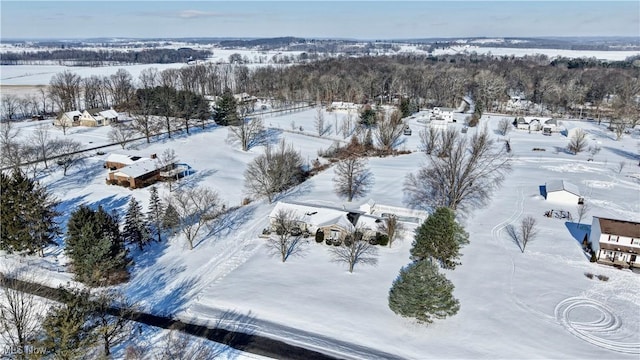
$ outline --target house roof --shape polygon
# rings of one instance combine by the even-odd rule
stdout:
[[[597,217],[593,217],[598,219],[600,225],[601,233],[621,236],[633,238],[640,238],[640,223],[630,221]]]
[[[545,189],[547,193],[559,191],[565,191],[573,194],[577,196],[581,196],[579,189],[575,184],[562,180],[552,180],[545,183]]]
[[[92,116],[95,116],[103,109],[99,108],[93,108],[89,109],[84,110]]]
[[[297,203],[278,202],[269,215],[272,218],[276,216],[278,212],[282,210],[287,211],[291,211],[296,218],[308,224],[318,227],[324,227],[333,225],[337,225],[347,230],[353,229],[353,226],[346,216],[351,211],[320,206]]]
[[[357,223],[357,227],[372,230],[376,230],[383,220],[381,217],[370,215],[359,215]]]
[[[106,162],[122,163],[121,164],[129,165],[142,160],[146,160],[149,158],[147,158],[133,154],[128,154],[112,153],[107,157]]]
[[[124,167],[114,171],[114,175],[119,176],[127,176],[133,178],[137,178],[144,175],[159,169],[157,162],[151,159],[145,158],[146,159],[141,159],[132,164],[128,165]]]
[[[80,111],[76,110],[72,111],[66,112],[60,115],[60,117],[64,116],[65,115],[70,118],[73,118],[75,116],[80,116],[83,114]]]
[[[100,111],[99,114],[99,115],[104,117],[105,118],[110,118],[108,119],[116,118],[118,117],[118,113],[114,110],[113,109],[109,109],[109,110]]]

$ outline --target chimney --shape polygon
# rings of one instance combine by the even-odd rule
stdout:
[[[155,154],[151,154],[150,157],[152,159],[157,159],[157,155],[154,153]]]

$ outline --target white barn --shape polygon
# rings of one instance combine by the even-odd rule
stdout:
[[[582,204],[583,200],[578,188],[575,184],[562,180],[553,180],[545,183],[546,200],[553,202],[578,205],[577,204]]]

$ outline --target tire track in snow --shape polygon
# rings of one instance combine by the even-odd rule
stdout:
[[[555,317],[558,322],[573,335],[593,345],[610,350],[623,353],[636,354],[640,354],[640,342],[624,342],[608,339],[602,336],[615,334],[622,327],[622,320],[609,308],[601,303],[591,299],[580,297],[571,297],[560,302],[555,309]],[[571,313],[578,309],[586,309],[595,311],[600,315],[597,320],[589,322],[580,322],[571,320]]]
[[[622,353],[640,354],[640,343],[634,342],[624,342],[608,339],[601,335],[614,335],[622,327],[622,320],[609,308],[597,301],[582,297],[570,297],[557,304],[554,310],[554,316],[550,316],[539,311],[519,300],[514,291],[513,285],[516,268],[513,256],[511,256],[512,272],[509,282],[510,294],[515,304],[523,309],[539,316],[546,321],[558,323],[575,336],[591,344],[605,349]],[[496,244],[500,244],[505,249],[503,234],[504,229],[508,226],[515,223],[524,211],[524,198],[522,188],[519,188],[517,207],[513,214],[503,221],[492,228],[492,236]],[[597,312],[600,316],[597,320],[590,322],[579,322],[571,320],[571,313],[578,309],[588,309]]]
[[[492,228],[491,233],[495,243],[500,245],[506,250],[512,247],[504,244],[505,240],[503,234],[504,230],[507,226],[515,224],[517,220],[524,213],[524,204],[525,198],[523,192],[523,187],[518,187],[518,200],[516,203],[516,209],[509,217]],[[555,324],[555,322],[552,316],[541,312],[533,308],[522,301],[516,296],[514,289],[514,280],[516,269],[515,262],[512,255],[509,255],[509,259],[511,263],[512,269],[509,281],[509,294],[515,304],[522,309],[534,314],[544,320]]]

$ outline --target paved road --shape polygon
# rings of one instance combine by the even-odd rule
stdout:
[[[286,343],[282,341],[241,331],[232,331],[217,327],[213,328],[142,312],[134,312],[126,316],[127,318],[140,323],[165,329],[173,329],[191,335],[221,343],[242,351],[268,357],[279,359],[304,360],[332,360],[337,358],[322,353]],[[57,289],[41,285],[3,277],[0,272],[0,286],[12,288],[59,302],[66,290],[59,288]],[[109,310],[112,315],[119,315],[120,311],[116,307]]]

